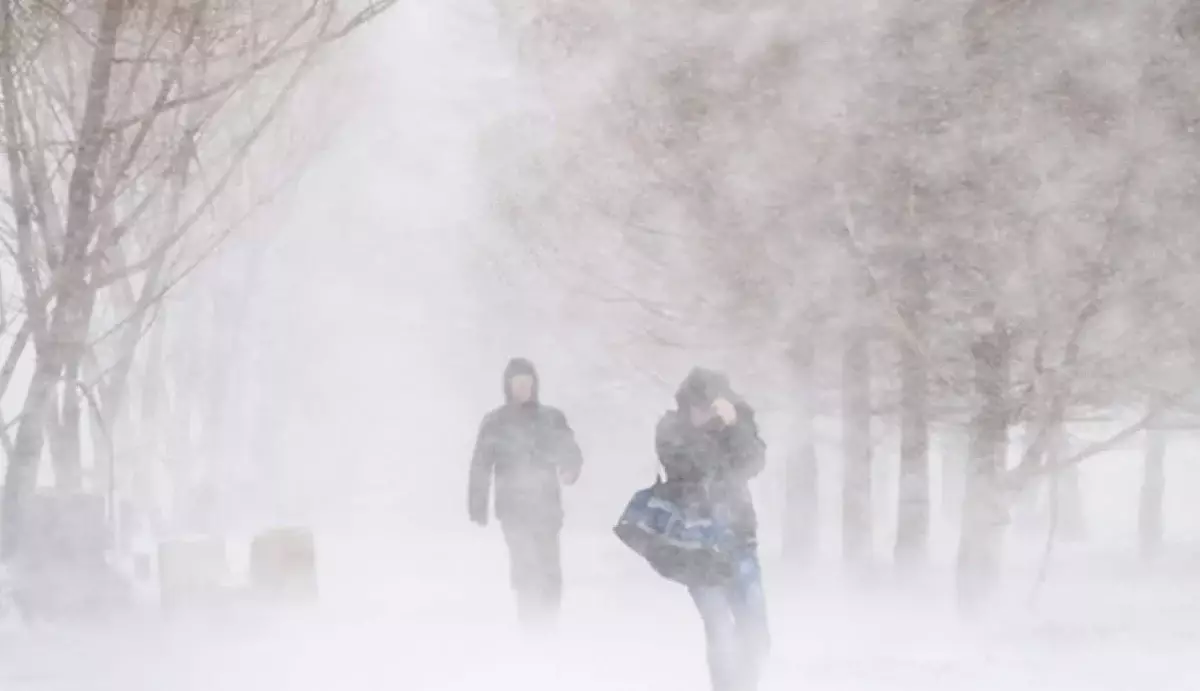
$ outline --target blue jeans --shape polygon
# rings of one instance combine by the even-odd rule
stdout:
[[[689,592],[702,618],[705,629],[708,664],[713,691],[753,691],[757,686],[761,666],[769,650],[770,642],[764,590],[762,585],[761,570],[757,555],[752,551],[739,561],[737,575],[733,581],[725,585],[690,587]]]

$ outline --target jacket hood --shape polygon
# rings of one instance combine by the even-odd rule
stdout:
[[[722,373],[712,370],[699,367],[695,367],[689,373],[675,394],[676,402],[679,410],[684,410],[690,407],[703,407],[711,404],[716,398],[723,397],[736,401],[727,377]]]
[[[531,402],[536,404],[539,400],[540,381],[535,367],[529,359],[517,357],[510,360],[504,371],[502,385],[506,402],[512,402],[510,383],[513,378],[520,375],[528,375],[532,377],[534,382]]]

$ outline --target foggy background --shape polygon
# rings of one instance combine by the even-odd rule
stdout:
[[[810,3],[787,11],[772,3],[614,4],[470,2],[398,4],[322,55],[247,181],[292,180],[163,299],[173,394],[201,390],[214,411],[194,439],[188,422],[162,423],[127,449],[150,459],[190,459],[145,475],[164,516],[145,541],[206,532],[230,537],[239,569],[248,535],[276,525],[307,525],[316,532],[321,599],[318,610],[261,617],[232,613],[167,621],[143,613],[121,623],[47,624],[5,632],[0,647],[2,689],[370,689],[703,688],[701,624],[682,590],[658,579],[609,532],[629,496],[654,478],[653,426],[691,365],[720,367],[758,412],[769,468],[754,484],[776,650],[765,688],[1195,689],[1200,525],[1195,425],[1183,400],[1195,369],[1191,274],[1181,268],[1200,252],[1190,233],[1196,186],[1194,37],[1172,29],[1184,5],[1065,4],[1031,10],[1022,3],[978,4],[996,27],[1019,5],[1033,17],[994,34],[980,89],[954,51],[962,34],[945,17],[969,14],[967,3]],[[1053,409],[1060,373],[1071,381],[1068,456],[1137,424],[1149,400],[1176,403],[1163,470],[1161,545],[1148,556],[1142,531],[1148,436],[1142,429],[1079,463],[1075,528],[1052,513],[1044,484],[1013,500],[1006,513],[998,604],[981,622],[955,616],[955,570],[964,498],[974,381],[968,358],[980,304],[995,296],[1015,333],[1037,332],[1015,350],[1012,391],[1029,385],[1035,413]],[[467,523],[465,481],[481,417],[502,402],[501,370],[516,355],[539,365],[542,399],[566,412],[586,458],[581,482],[566,491],[564,631],[542,649],[516,639],[500,532]],[[884,295],[898,285],[892,229],[932,256],[933,304],[926,328],[932,400],[956,412],[929,415],[929,565],[916,579],[893,578],[900,487],[899,356]],[[861,564],[843,564],[844,347],[862,323],[869,324],[869,548]],[[800,567],[785,563],[788,471],[807,443],[816,450],[811,550]],[[1079,370],[1065,353],[1092,256],[1117,276],[1102,289],[1122,296],[1085,337]],[[838,227],[851,227],[882,288],[856,285]],[[1008,468],[1017,468],[1040,418],[1032,412],[1006,426]],[[1097,222],[1124,193],[1136,197],[1112,247]],[[1143,82],[1171,82],[1175,102],[1127,105]],[[25,393],[11,386],[2,399],[8,421],[19,416]],[[895,187],[895,171],[919,170],[921,193]],[[793,353],[799,340],[817,351],[807,371]],[[945,100],[952,124],[923,130]],[[922,193],[926,217],[903,209]],[[1045,107],[1043,85],[1067,94]],[[1070,111],[1064,125],[1038,109]],[[205,486],[207,509],[189,510]]]
[[[692,364],[722,365],[760,410],[773,464],[758,493],[768,508],[782,500],[777,482],[793,440],[789,428],[791,384],[780,377],[780,361],[758,352],[744,358],[734,347],[681,347],[634,339],[639,325],[616,305],[592,305],[579,297],[563,268],[513,241],[493,186],[536,186],[490,153],[496,145],[510,150],[543,146],[553,115],[542,90],[561,85],[522,70],[513,36],[487,2],[452,8],[405,7],[392,12],[338,54],[336,73],[315,89],[341,106],[330,122],[317,125],[327,139],[285,202],[264,211],[252,234],[237,239],[225,253],[242,256],[262,245],[256,282],[245,316],[244,352],[231,362],[255,374],[246,385],[274,393],[268,413],[276,421],[252,436],[267,448],[253,463],[281,463],[289,479],[270,491],[292,510],[317,510],[331,520],[364,504],[395,512],[397,519],[440,512],[447,521],[458,520],[469,452],[482,414],[501,401],[500,372],[509,356],[530,356],[542,371],[546,398],[567,412],[586,452],[588,480],[569,492],[571,520],[595,528],[607,526],[632,487],[650,477],[656,468],[650,443],[655,416],[672,404],[673,389]],[[1122,445],[1127,452],[1086,462],[1089,529],[1114,541],[1136,540],[1138,463],[1142,443],[1135,437]],[[1180,542],[1198,534],[1200,519],[1182,491],[1166,493],[1167,527]],[[828,410],[821,431],[823,476],[838,473],[836,416]],[[878,473],[892,473],[897,431],[885,422],[875,433]],[[592,221],[584,213],[542,230],[570,243],[573,231]],[[1187,487],[1188,455],[1172,446],[1167,474]],[[833,83],[804,97],[814,110],[849,86]],[[1080,437],[1104,439],[1117,425],[1079,425]],[[932,446],[936,501],[938,458],[948,444],[935,439]],[[875,485],[886,504],[895,484],[883,477]],[[893,511],[882,505],[876,509],[885,532]],[[1190,446],[1191,433],[1180,432],[1179,446]],[[833,297],[829,309],[850,311]],[[620,263],[601,255],[595,262]]]

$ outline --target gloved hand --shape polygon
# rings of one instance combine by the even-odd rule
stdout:
[[[469,517],[471,522],[481,527],[486,527],[488,524],[488,516],[486,510],[480,511],[473,508],[470,511]]]
[[[726,426],[735,424],[737,420],[737,411],[735,405],[726,398],[719,397],[712,402],[712,411]]]

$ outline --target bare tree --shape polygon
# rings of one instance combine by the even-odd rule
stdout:
[[[581,285],[605,289],[640,308],[648,339],[629,341],[635,349],[663,340],[683,351],[714,341],[733,354],[761,353],[767,343],[798,339],[795,314],[816,325],[823,311],[863,330],[845,330],[843,380],[831,384],[844,406],[819,401],[815,413],[840,417],[845,431],[847,544],[860,544],[871,501],[858,470],[869,456],[871,414],[897,414],[901,430],[897,562],[917,563],[926,552],[930,525],[928,452],[931,427],[967,430],[970,449],[965,459],[943,458],[966,471],[958,561],[962,602],[975,604],[999,581],[1004,531],[1013,500],[1049,477],[1061,499],[1078,487],[1078,464],[1141,432],[1150,417],[1139,413],[1148,395],[1175,410],[1194,386],[1196,326],[1185,305],[1200,256],[1188,219],[1197,209],[1194,181],[1200,156],[1186,130],[1196,108],[1184,96],[1194,84],[1194,22],[1171,9],[1088,8],[1089,17],[1125,27],[1138,38],[1102,48],[1053,30],[1067,20],[1061,7],[981,1],[967,4],[890,2],[874,7],[871,22],[857,21],[853,11],[809,6],[801,23],[796,8],[766,1],[716,7],[671,3],[609,11],[580,3],[533,3],[512,14],[530,70],[559,119],[535,159],[544,179],[525,188],[509,182],[498,194],[515,210],[513,242],[558,262],[582,259],[589,269]],[[1067,450],[1058,443],[1075,419],[1093,415],[1122,421],[1109,439]],[[802,452],[789,473],[788,530],[806,513],[808,465]],[[900,350],[896,369],[867,360],[866,339],[888,340]],[[1024,432],[1015,467],[1006,463],[1012,431]],[[1179,26],[1179,42],[1155,40],[1164,25]],[[578,229],[567,243],[548,237],[567,225]],[[867,289],[829,289],[865,277]],[[582,71],[598,76],[585,87],[574,82]]]
[[[2,551],[10,557],[18,551],[23,507],[33,489],[48,433],[60,488],[82,488],[82,431],[84,405],[92,407],[94,424],[121,418],[136,348],[163,296],[222,243],[250,208],[237,209],[228,190],[240,171],[253,161],[257,143],[275,122],[324,49],[393,4],[391,0],[360,3],[356,10],[344,10],[335,2],[221,3],[185,0],[147,5],[106,0],[93,6],[3,3],[4,51],[0,68],[17,262],[25,308],[25,324],[34,345],[33,372],[6,466]],[[98,379],[83,381],[85,370]]]
[[[911,338],[900,340],[900,370],[901,386],[900,416],[901,438],[896,551],[897,563],[911,565],[922,562],[927,556],[930,522],[930,495],[929,448],[930,420],[928,400],[928,363],[916,344],[923,343],[924,322],[928,309],[928,288],[923,257],[919,254],[909,258],[902,268],[904,279],[904,296],[901,316]]]
[[[1151,429],[1146,432],[1146,441],[1142,482],[1139,500],[1138,530],[1142,555],[1146,558],[1152,558],[1158,554],[1162,546],[1164,525],[1163,516],[1163,500],[1166,486],[1165,463],[1167,448],[1165,431],[1157,429]]]
[[[849,564],[860,564],[870,559],[873,550],[874,528],[872,473],[872,383],[869,344],[870,327],[852,322],[845,332],[843,350],[843,381],[841,389],[843,400],[842,424],[843,428],[842,529],[843,556]],[[855,292],[865,300],[868,290],[864,287]],[[855,283],[862,287],[865,280],[860,278]]]
[[[815,344],[812,339],[797,339],[793,352],[797,374],[797,391],[800,401],[793,418],[795,447],[787,460],[785,494],[784,556],[794,566],[810,565],[815,559],[820,537],[819,505],[819,467],[817,453],[815,421],[818,395],[816,391],[817,379],[815,375],[816,361]]]

